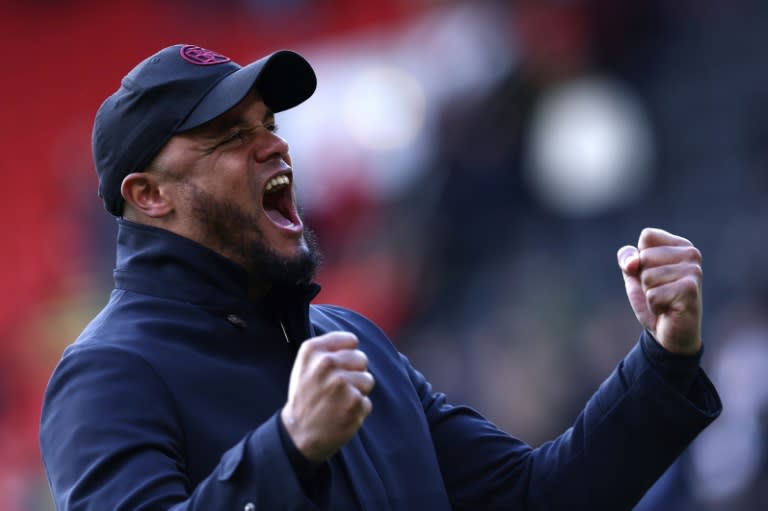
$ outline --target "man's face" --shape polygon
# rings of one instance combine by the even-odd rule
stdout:
[[[317,263],[311,233],[306,233],[296,205],[291,164],[286,141],[277,135],[274,116],[257,94],[252,92],[234,108],[203,126],[172,137],[151,166],[167,180],[169,193],[173,196],[173,230],[202,244],[243,265],[252,276],[265,279],[271,284],[286,284],[311,278]]]

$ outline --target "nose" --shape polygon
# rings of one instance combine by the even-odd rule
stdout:
[[[272,131],[264,130],[262,136],[255,152],[255,158],[260,162],[266,162],[276,157],[285,160],[288,158],[289,147],[287,141]]]

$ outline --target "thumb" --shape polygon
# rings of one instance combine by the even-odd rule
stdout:
[[[635,315],[641,324],[646,328],[652,330],[655,324],[655,317],[648,308],[646,298],[639,278],[640,272],[640,258],[638,249],[630,244],[619,249],[617,253],[617,258],[620,269],[621,267],[627,297]]]
[[[620,248],[617,252],[617,256],[618,264],[625,276],[636,275],[639,271],[640,261],[639,252],[637,248],[631,245],[627,245]]]

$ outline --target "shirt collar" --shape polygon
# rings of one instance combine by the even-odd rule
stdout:
[[[116,265],[114,276],[116,288],[139,292],[155,296],[226,309],[249,301],[247,273],[243,267],[201,244],[164,229],[136,223],[120,218],[118,224]],[[297,286],[290,294],[309,302],[321,289],[315,283],[304,286]],[[275,297],[266,296],[262,301],[274,301]],[[286,294],[281,292],[280,301],[286,301]]]

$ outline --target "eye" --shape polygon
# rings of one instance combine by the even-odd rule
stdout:
[[[238,130],[226,136],[218,145],[221,146],[238,143],[242,142],[244,138],[244,134],[242,130]]]
[[[275,133],[279,130],[279,126],[275,123],[273,122],[265,124],[265,127],[267,130],[273,133]]]

